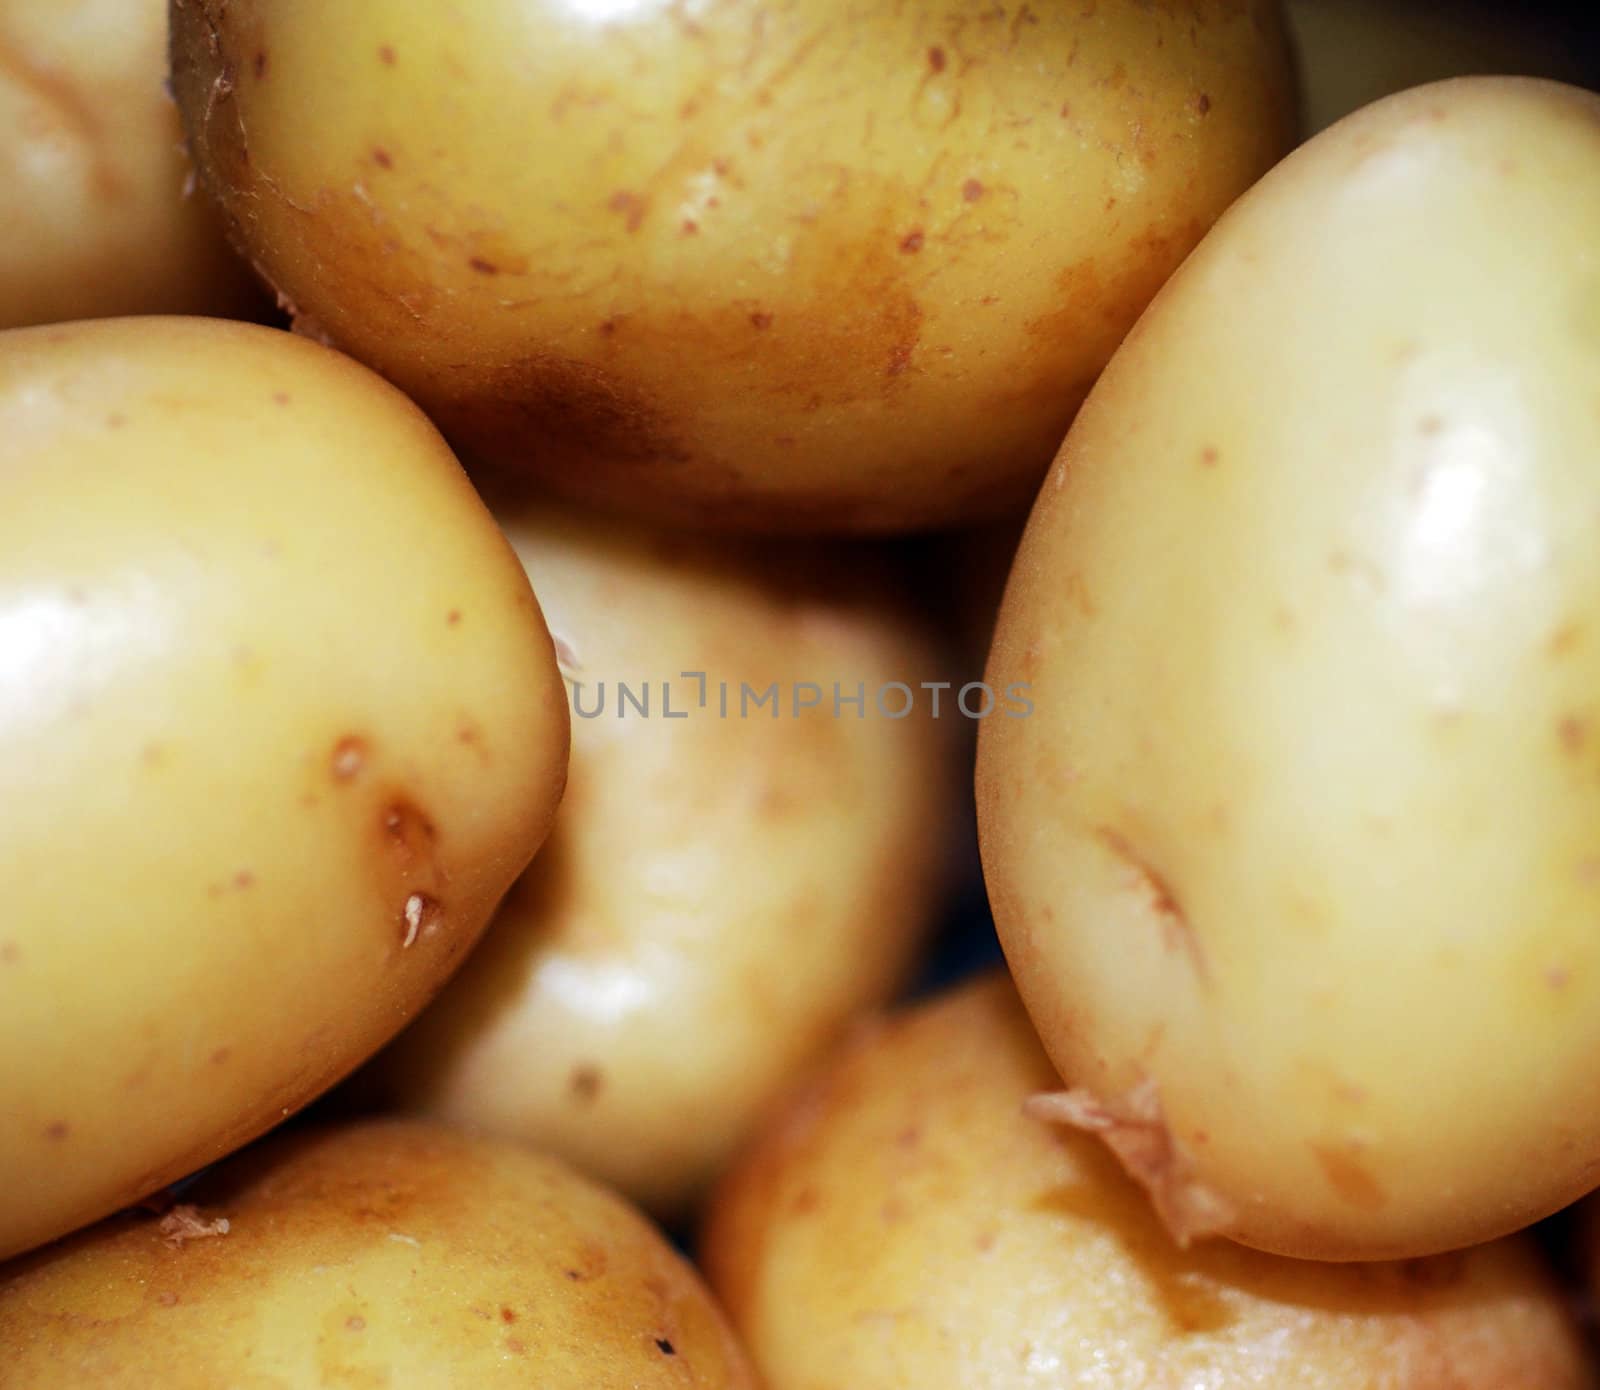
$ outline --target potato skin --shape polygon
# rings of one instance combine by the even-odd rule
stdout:
[[[1269,1385],[1282,1390],[1571,1390],[1586,1386],[1581,1344],[1557,1290],[1521,1239],[1403,1265],[1342,1265],[1289,1261],[1221,1241],[1180,1253],[1135,1187],[1094,1140],[1025,1117],[1023,1101],[1055,1080],[1008,979],[993,974],[863,1031],[773,1123],[727,1178],[712,1207],[703,1245],[703,1264],[772,1390],[1017,1390],[1080,1384],[1158,1390],[1180,1385]]]
[[[415,1123],[390,1122],[273,1137],[214,1171],[186,1194],[193,1223],[228,1222],[226,1234],[181,1238],[183,1215],[124,1214],[0,1271],[0,1345],[6,1346],[8,1382],[38,1390],[100,1385],[109,1390],[142,1390],[156,1383],[179,1390],[295,1390],[337,1386],[486,1387],[539,1385],[550,1390],[652,1390],[656,1387],[755,1390],[743,1353],[695,1273],[634,1209],[554,1160],[515,1147]]]
[[[1600,804],[1593,794],[1600,683],[1600,471],[1600,278],[1600,96],[1530,79],[1466,79],[1422,88],[1367,108],[1309,143],[1242,199],[1163,292],[1095,389],[1034,509],[1002,608],[988,679],[1031,679],[1037,715],[981,731],[977,784],[986,881],[1009,962],[1051,1057],[1117,1137],[1138,1108],[1170,1134],[1170,1161],[1144,1174],[1180,1229],[1320,1259],[1399,1257],[1481,1241],[1549,1214],[1600,1182],[1600,1112],[1592,1102],[1600,1032],[1600,939],[1596,938]],[[1184,1216],[1190,1197],[1211,1208],[1209,1220]]]
[[[8,0],[0,9],[0,279],[0,329],[48,322],[133,314],[248,314],[261,312],[264,304],[245,267],[228,247],[215,211],[205,199],[185,192],[191,175],[176,109],[164,89],[167,67],[166,0]]]
[[[10,1254],[106,1214],[244,1143],[349,1071],[410,1019],[458,963],[547,832],[565,777],[566,703],[548,634],[520,566],[438,434],[403,397],[352,361],[283,332],[218,321],[152,318],[15,330],[0,339],[0,743],[7,793],[0,801],[0,1115],[0,1254]]]
[[[591,7],[546,0],[491,0],[450,8],[360,0],[331,10],[276,0],[174,0],[174,85],[199,166],[243,246],[299,313],[301,322],[401,384],[466,450],[575,498],[680,524],[861,533],[960,522],[1020,506],[1032,495],[1085,391],[1145,302],[1225,206],[1288,147],[1293,116],[1288,57],[1276,0],[998,7],[975,0],[932,6],[826,0]]]
[[[906,974],[938,907],[960,794],[957,753],[967,737],[949,691],[937,721],[926,693],[913,716],[897,721],[830,705],[793,714],[798,681],[911,685],[949,674],[883,558],[864,549],[662,534],[540,503],[496,511],[541,597],[577,707],[570,784],[548,845],[505,902],[481,947],[432,1007],[375,1064],[365,1082],[389,1103],[526,1140],[561,1154],[661,1214],[680,1215],[698,1199],[765,1106],[834,1040],[858,1011],[884,1003]],[[740,712],[741,684],[761,692],[779,682],[782,717]],[[617,682],[648,691],[650,717],[621,702]],[[729,715],[720,717],[722,683],[729,685]]]

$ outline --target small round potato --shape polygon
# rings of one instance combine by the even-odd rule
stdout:
[[[1593,1104],[1600,1018],[1600,544],[1600,95],[1532,79],[1463,79],[1417,89],[1366,108],[1306,144],[1241,200],[1159,296],[1095,389],[1034,508],[1002,606],[988,680],[1030,682],[1035,716],[982,728],[977,779],[985,871],[999,931],[1024,999],[1070,1090],[1053,1104],[1059,1118],[1101,1131],[1140,1177],[1181,1237],[1217,1232],[1280,1253],[1332,1259],[1404,1257],[1485,1240],[1548,1214],[1600,1183],[1600,1109]]]
[[[125,1214],[0,1270],[0,1335],[6,1384],[36,1390],[219,1390],[318,1390],[348,1386],[403,1386],[410,1390],[539,1386],[554,1390],[755,1390],[745,1355],[693,1270],[635,1210],[554,1160],[508,1145],[421,1125],[391,1122],[274,1137],[210,1173],[167,1213]]]
[[[241,245],[298,312],[301,325],[376,367],[415,398],[466,449],[576,498],[680,523],[775,530],[880,531],[971,520],[1031,499],[1084,393],[1146,302],[1224,208],[1289,146],[1293,90],[1278,0],[1127,0],[999,6],[980,0],[934,5],[876,1],[483,0],[453,5],[364,0],[185,0],[173,9],[175,88],[199,166]]]
[[[1277,1390],[1578,1390],[1586,1385],[1581,1346],[1558,1291],[1521,1240],[1405,1264],[1358,1266],[1289,1261],[1221,1241],[1184,1254],[1174,1245],[1140,1193],[1094,1140],[1026,1118],[1023,1101],[1054,1078],[1009,982],[993,975],[860,1035],[774,1124],[718,1191],[705,1235],[704,1265],[771,1390],[1052,1390],[1056,1387],[1269,1386]]]
[[[398,392],[352,361],[284,332],[213,320],[146,318],[13,330],[0,336],[0,903],[0,1257],[49,1239],[141,1197],[254,1137],[364,1060],[416,1013],[461,959],[547,832],[563,782],[567,743],[566,698],[549,637],[521,567],[435,429]]]
[[[941,675],[932,646],[877,558],[853,548],[754,546],[718,538],[666,536],[536,505],[500,516],[537,589],[566,671],[575,710],[570,784],[548,846],[510,895],[480,948],[442,996],[375,1066],[374,1084],[393,1103],[529,1140],[561,1154],[659,1212],[678,1215],[700,1195],[765,1105],[864,1008],[883,1003],[903,977],[936,907],[959,794],[955,756],[964,723],[948,690],[936,720],[925,682]],[[909,718],[885,717],[878,696],[894,680],[918,697]]]
[[[5,0],[0,5],[0,329],[48,322],[129,314],[180,313],[244,314],[261,310],[260,296],[242,262],[229,249],[209,200],[188,195],[191,175],[176,109],[167,92],[167,0]]]

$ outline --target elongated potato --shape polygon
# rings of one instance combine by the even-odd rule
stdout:
[[[392,1123],[274,1137],[209,1174],[166,1214],[125,1214],[0,1271],[0,1336],[7,1384],[34,1390],[144,1390],[157,1385],[175,1390],[305,1390],[349,1386],[403,1386],[410,1390],[539,1386],[546,1390],[754,1390],[744,1354],[692,1269],[645,1220],[619,1199],[545,1156],[423,1125]]]
[[[1576,1390],[1587,1387],[1581,1342],[1553,1283],[1521,1240],[1399,1265],[1332,1265],[1286,1260],[1222,1242],[1179,1252],[1139,1191],[1093,1139],[1040,1125],[1023,1114],[1024,1100],[1054,1078],[1009,982],[991,976],[864,1032],[776,1120],[718,1191],[704,1242],[705,1265],[771,1390],[1039,1390],[1063,1387],[1269,1386],[1278,1390]]]
[[[0,1255],[42,1242],[140,1197],[253,1137],[355,1066],[411,1018],[460,960],[548,830],[565,772],[567,708],[550,641],[522,570],[436,431],[400,394],[348,359],[284,333],[216,321],[155,318],[12,330],[0,342],[0,777]]]
[[[678,1215],[701,1194],[766,1104],[863,1009],[884,1002],[903,977],[936,909],[953,838],[961,725],[955,690],[943,692],[938,719],[923,683],[948,674],[881,559],[856,547],[782,546],[653,533],[539,504],[499,513],[538,591],[563,661],[576,714],[570,786],[548,846],[510,895],[481,947],[440,999],[376,1063],[370,1082],[393,1103],[528,1140],[558,1152],[658,1211]]]
[[[1056,1113],[1104,1132],[1143,1178],[1180,1235],[1213,1231],[1284,1253],[1327,1258],[1399,1257],[1466,1244],[1530,1223],[1600,1183],[1600,1110],[1592,1103],[1600,1029],[1600,799],[1595,793],[1600,707],[1600,96],[1538,80],[1460,79],[1382,101],[1322,133],[1242,199],[1162,293],[1095,390],[1033,512],[1003,604],[988,678],[1031,681],[1034,718],[987,723],[980,736],[978,788],[985,868],[997,923],[1025,1001],[1070,1088]]]
[[[197,162],[242,245],[299,313],[301,324],[376,367],[415,398],[463,447],[579,499],[684,523],[846,533],[967,521],[1027,503],[1088,387],[1144,304],[1221,211],[1289,146],[1293,118],[1289,63],[1278,0],[1128,0],[1000,6],[977,0],[934,6],[875,0],[708,0],[694,4],[492,0],[446,6],[373,0],[173,0],[174,82]]]
[[[0,6],[0,329],[47,322],[140,313],[246,314],[262,310],[261,296],[225,240],[215,210],[188,188],[192,178],[176,110],[167,92],[167,0],[5,0]]]

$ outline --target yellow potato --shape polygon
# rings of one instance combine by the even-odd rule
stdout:
[[[1587,1385],[1580,1342],[1558,1292],[1527,1245],[1513,1239],[1460,1254],[1390,1265],[1339,1265],[1289,1261],[1221,1241],[1184,1254],[1175,1247],[1140,1193],[1093,1140],[1029,1120],[1021,1108],[1053,1075],[1007,980],[991,976],[861,1034],[772,1126],[719,1190],[704,1241],[704,1265],[771,1390],[1043,1390],[1058,1387],[1269,1387],[1292,1390],[1577,1390]]]
[[[550,640],[522,569],[436,431],[400,394],[351,361],[285,333],[222,321],[148,318],[15,330],[0,337],[0,902],[0,1257],[51,1238],[144,1195],[253,1137],[360,1063],[420,1009],[466,952],[547,831],[565,774],[566,703]]]
[[[242,314],[260,310],[260,297],[247,271],[227,247],[214,209],[186,190],[191,177],[176,110],[164,87],[167,71],[166,0],[4,0],[0,5],[0,329],[53,321],[142,313]]]
[[[1600,1035],[1600,799],[1595,793],[1600,699],[1600,96],[1530,79],[1461,79],[1390,98],[1323,132],[1242,199],[1167,287],[1096,387],[1037,502],[1011,577],[989,666],[989,682],[1030,681],[1034,718],[987,723],[980,736],[977,790],[986,874],[1001,938],[1044,1043],[1074,1090],[1057,1115],[1101,1130],[1139,1173],[1180,1235],[1220,1232],[1281,1253],[1344,1259],[1413,1255],[1486,1239],[1550,1213],[1600,1182],[1600,1111],[1591,1103]]]
[[[454,440],[569,495],[678,522],[786,530],[878,531],[956,521],[1021,505],[1032,495],[1088,386],[1150,296],[1221,211],[1288,147],[1293,117],[1288,54],[1277,0],[1126,1],[998,7],[981,0],[932,7],[879,0],[706,0],[689,8],[659,0],[479,0],[471,5],[184,0],[174,5],[174,83],[199,166],[241,242],[298,312],[300,324],[376,367],[421,403]]]
[[[1575,42],[1574,26],[1563,24],[1554,6],[1517,6],[1502,0],[1400,0],[1285,0],[1286,19],[1298,60],[1304,131],[1311,135],[1369,103],[1414,86],[1457,76],[1525,74],[1584,84],[1600,81],[1600,53]]]
[[[0,1270],[0,1335],[6,1384],[36,1390],[220,1390],[309,1390],[338,1386],[403,1386],[410,1390],[539,1386],[546,1390],[755,1390],[744,1354],[695,1273],[649,1223],[619,1199],[543,1155],[430,1127],[392,1122],[275,1137],[210,1173],[168,1214],[126,1214]]]
[[[953,756],[964,721],[947,691],[937,720],[922,682],[945,674],[877,558],[852,549],[788,548],[665,536],[536,505],[500,515],[537,589],[564,663],[576,712],[570,785],[549,844],[504,905],[482,946],[448,990],[378,1063],[376,1084],[392,1103],[530,1140],[558,1152],[660,1212],[678,1213],[699,1195],[764,1106],[863,1008],[883,1002],[903,976],[936,907],[958,796]],[[884,717],[878,695],[891,680],[908,685],[918,701],[907,719]],[[906,696],[891,690],[884,703],[896,712]],[[862,707],[834,702],[840,696],[866,695]]]

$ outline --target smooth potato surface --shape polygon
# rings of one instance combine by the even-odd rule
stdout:
[[[562,0],[483,0],[471,6],[185,0],[174,4],[174,83],[198,163],[242,246],[298,311],[299,321],[401,384],[464,447],[574,497],[682,523],[814,531],[880,531],[966,520],[1026,503],[1090,383],[1147,300],[1220,212],[1288,147],[1293,114],[1288,59],[1277,0],[995,6],[974,0],[932,7],[852,0],[566,3]]]
[[[537,504],[498,513],[540,596],[575,704],[571,777],[549,844],[507,899],[483,944],[443,995],[375,1065],[374,1083],[394,1103],[548,1146],[661,1213],[680,1213],[698,1197],[767,1103],[862,1009],[882,1003],[905,975],[936,910],[954,834],[960,718],[947,691],[939,720],[919,683],[948,674],[885,562],[857,547],[792,546],[666,535]],[[889,680],[908,684],[920,701],[907,719],[883,718],[874,695]],[[834,682],[853,695],[865,685],[866,709],[834,704]],[[779,708],[746,700],[777,685]]]
[[[1269,1386],[1276,1390],[1571,1390],[1585,1386],[1581,1345],[1558,1292],[1529,1247],[1514,1240],[1454,1255],[1390,1265],[1330,1265],[1286,1260],[1222,1242],[1180,1253],[1139,1192],[1095,1141],[1024,1116],[1026,1097],[1053,1084],[1053,1075],[1008,980],[991,975],[861,1033],[776,1120],[720,1189],[705,1236],[705,1265],[771,1390],[1101,1390],[1166,1390],[1179,1386]]]
[[[49,1239],[164,1185],[259,1133],[357,1065],[416,1013],[461,959],[546,833],[563,783],[567,743],[565,698],[549,637],[521,567],[438,434],[405,398],[351,361],[286,333],[217,321],[153,318],[14,330],[0,340],[0,852],[0,1256]]]
[[[227,245],[214,209],[187,189],[191,176],[176,110],[164,87],[167,71],[167,0],[4,0],[0,5],[0,329],[54,321],[144,313],[258,313],[262,304],[246,270]]]
[[[743,1353],[694,1272],[644,1219],[616,1197],[545,1156],[417,1124],[388,1123],[276,1137],[210,1173],[168,1214],[126,1214],[0,1270],[0,1336],[7,1384],[35,1390],[148,1390],[331,1390],[335,1387],[542,1387],[546,1390],[754,1390]]]
[[[1002,940],[1026,1002],[1073,1095],[1058,1114],[1100,1130],[1126,1154],[1180,1234],[1220,1232],[1281,1253],[1340,1259],[1408,1256],[1463,1245],[1529,1224],[1600,1183],[1600,1111],[1592,1101],[1600,1032],[1600,797],[1600,546],[1600,95],[1527,79],[1460,79],[1372,105],[1306,145],[1239,202],[1163,292],[1095,389],[1034,509],[1002,607],[989,681],[1031,680],[1034,718],[988,723],[980,736],[978,791],[986,877]],[[1167,1136],[1155,1154],[1137,1152],[1150,1132]]]

